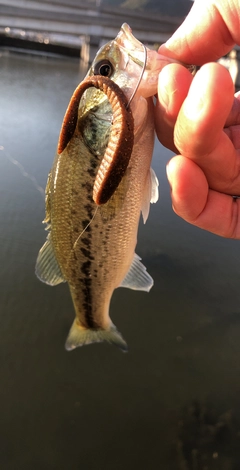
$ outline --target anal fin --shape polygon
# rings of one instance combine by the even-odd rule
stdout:
[[[130,289],[144,291],[149,292],[154,282],[152,278],[147,271],[145,266],[141,263],[141,259],[135,252],[134,257],[132,263],[128,272],[124,279],[119,287],[123,287],[130,288]]]

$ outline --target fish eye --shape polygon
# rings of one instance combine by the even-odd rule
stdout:
[[[100,75],[105,77],[109,77],[112,75],[113,71],[113,67],[110,61],[105,59],[106,60],[102,60],[97,63],[94,68],[94,75]]]

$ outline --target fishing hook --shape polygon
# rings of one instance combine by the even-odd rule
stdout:
[[[145,45],[143,44],[142,44],[144,52],[144,58],[143,65],[138,81],[134,91],[133,92],[128,102],[127,107],[128,108],[131,102],[136,94],[137,91],[139,87],[145,71],[147,62],[147,49]]]

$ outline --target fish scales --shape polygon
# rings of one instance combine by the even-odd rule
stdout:
[[[141,191],[147,176],[146,167],[146,158],[141,151],[141,146],[146,144],[147,138],[151,141],[148,145],[152,145],[152,137],[151,132],[141,139],[135,151],[136,158],[132,158],[128,168],[129,178],[136,183],[128,187],[120,213],[112,221],[104,220],[102,216],[102,209],[99,208],[92,222],[87,228],[82,237],[77,241],[79,235],[91,221],[96,207],[92,200],[92,189],[97,169],[90,166],[94,171],[92,177],[87,170],[89,164],[84,168],[80,154],[78,137],[73,139],[68,150],[72,159],[64,158],[64,151],[62,155],[61,162],[58,166],[58,182],[60,189],[55,188],[55,195],[52,204],[52,209],[56,214],[51,231],[54,244],[58,249],[57,257],[61,271],[69,284],[75,306],[75,310],[81,312],[81,323],[86,328],[106,328],[108,324],[108,308],[112,291],[121,283],[123,275],[129,270],[132,259],[129,255],[129,245],[133,256],[136,243],[138,223],[140,212],[142,193]],[[79,204],[79,187],[88,188],[88,191],[84,191],[85,199]],[[114,196],[116,200],[123,187],[119,187]],[[90,162],[93,154],[89,153],[88,157]],[[85,147],[84,150],[84,158],[87,163]],[[103,284],[107,290],[101,289]],[[72,248],[76,242],[76,248]],[[68,181],[72,181],[71,186]]]
[[[155,52],[145,48],[132,34],[128,25],[124,24],[115,40],[102,47],[96,56],[86,78],[96,75],[108,75],[104,86],[113,81],[116,85],[114,97],[95,88],[86,89],[77,105],[77,90],[73,96],[73,115],[70,107],[67,111],[59,141],[60,154],[56,155],[46,188],[46,221],[50,233],[39,253],[36,266],[36,273],[41,280],[51,285],[68,282],[75,310],[76,317],[70,330],[66,344],[68,350],[90,343],[104,341],[115,344],[125,351],[127,346],[125,341],[112,322],[109,315],[109,305],[114,290],[120,286],[149,292],[154,282],[135,253],[139,220],[141,212],[145,223],[148,216],[150,202],[156,202],[158,198],[158,182],[156,176],[150,167],[154,142],[153,97],[157,90],[158,74],[168,60]],[[134,120],[133,129],[129,120],[127,134],[122,133],[121,139],[128,140],[134,133],[134,139],[129,162],[125,172],[110,198],[106,203],[99,206],[93,201],[93,188],[104,153],[106,152],[105,166],[111,163],[108,156],[120,143],[116,124],[121,126],[124,100],[128,100]],[[120,115],[111,108],[111,99],[120,103]],[[118,155],[120,165],[122,155]]]

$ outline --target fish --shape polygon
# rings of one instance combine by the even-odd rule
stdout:
[[[75,318],[69,332],[65,346],[66,350],[72,350],[81,346],[104,341],[117,346],[124,352],[128,350],[127,343],[112,321],[109,312],[110,300],[115,289],[120,287],[149,292],[153,284],[153,280],[135,251],[139,221],[141,213],[145,224],[148,217],[150,204],[158,201],[158,179],[151,166],[151,162],[155,137],[153,111],[153,98],[157,91],[158,75],[162,68],[172,60],[145,47],[133,34],[130,27],[124,23],[115,39],[102,46],[98,52],[85,78],[74,93],[64,118],[53,166],[49,174],[45,192],[46,212],[44,222],[48,231],[47,239],[38,254],[35,271],[38,278],[47,284],[53,286],[63,282],[68,283],[75,311]],[[119,117],[121,122],[120,129],[128,118],[128,135],[116,133],[113,139],[112,132]],[[118,104],[122,104],[122,111],[116,112],[110,98],[109,89],[115,90],[115,99]],[[124,139],[128,149],[125,153],[121,146]],[[109,174],[105,173],[104,165],[110,165]],[[120,153],[115,151],[117,144],[122,149]],[[127,116],[123,118],[123,107]],[[109,157],[110,147],[113,157]]]

